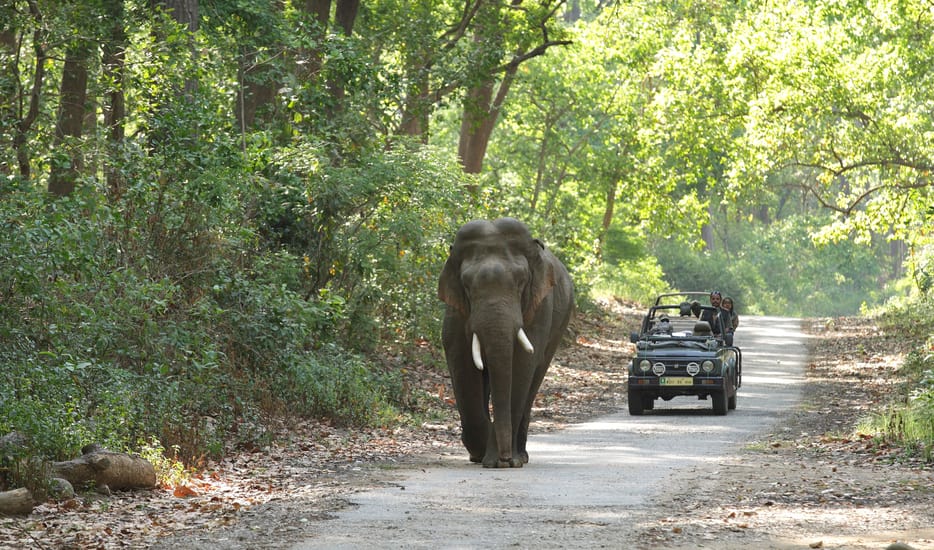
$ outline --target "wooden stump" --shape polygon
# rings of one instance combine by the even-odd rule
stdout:
[[[0,493],[0,515],[25,515],[30,514],[35,504],[29,490],[24,488],[20,488]]]
[[[93,482],[98,488],[106,487],[112,490],[151,488],[156,485],[156,474],[153,465],[148,461],[136,455],[107,451],[95,445],[82,450],[86,453],[76,459],[52,464],[53,476],[65,479],[75,487],[81,487]]]

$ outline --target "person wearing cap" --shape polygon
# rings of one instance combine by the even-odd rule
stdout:
[[[655,334],[672,334],[672,327],[670,323],[670,319],[666,316],[662,315],[659,320],[658,323],[652,331]]]

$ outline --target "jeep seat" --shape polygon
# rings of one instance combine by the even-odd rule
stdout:
[[[695,323],[693,330],[693,336],[713,336],[709,322],[703,321],[699,321]]]

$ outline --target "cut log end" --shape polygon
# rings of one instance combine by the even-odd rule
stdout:
[[[91,452],[73,460],[53,463],[52,468],[54,475],[69,481],[74,487],[81,487],[91,484],[98,486],[107,486],[113,490],[138,489],[155,487],[157,479],[154,466],[148,461],[138,456],[96,449]]]
[[[17,515],[27,515],[32,512],[35,503],[31,494],[28,489],[22,488],[0,492],[0,515],[14,516]]]

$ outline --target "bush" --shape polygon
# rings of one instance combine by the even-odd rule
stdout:
[[[368,367],[359,356],[352,355],[331,344],[313,352],[299,355],[283,367],[282,377],[277,380],[283,389],[282,400],[291,412],[304,416],[329,418],[343,424],[364,425],[385,425],[397,418],[398,412],[393,402],[395,396],[401,395],[401,379],[397,373],[379,373]]]
[[[248,192],[227,146],[187,158],[175,173],[167,174],[159,158],[126,156],[124,172],[131,181],[120,197],[110,197],[90,183],[61,200],[28,186],[5,189],[0,212],[0,341],[0,434],[14,430],[27,434],[37,455],[57,459],[73,458],[84,444],[95,442],[120,451],[154,439],[189,463],[236,445],[260,445],[270,437],[265,425],[270,416],[281,414],[326,417],[345,423],[381,424],[393,421],[401,385],[396,374],[379,371],[357,351],[373,349],[381,338],[405,341],[434,336],[441,329],[434,280],[446,255],[448,239],[471,210],[459,194],[460,171],[428,149],[406,147],[363,155],[363,160],[315,176],[301,171],[298,160],[261,168],[275,177],[251,180],[270,183],[259,198]],[[290,231],[276,233],[260,230],[279,227]]]
[[[639,259],[622,263],[617,266],[611,266],[604,264],[599,270],[592,285],[591,295],[596,296],[611,296],[622,297],[643,304],[652,303],[657,295],[668,291],[668,285],[664,279],[661,268],[656,262],[654,258],[644,257]]]
[[[908,353],[899,373],[905,382],[903,391],[889,404],[884,412],[874,415],[863,424],[862,430],[877,434],[885,440],[895,442],[918,454],[928,462],[934,462],[934,335],[934,323],[929,314],[932,299],[928,296],[919,296],[912,300],[902,300],[891,306],[880,316],[879,323],[886,331],[918,343],[917,347]]]

